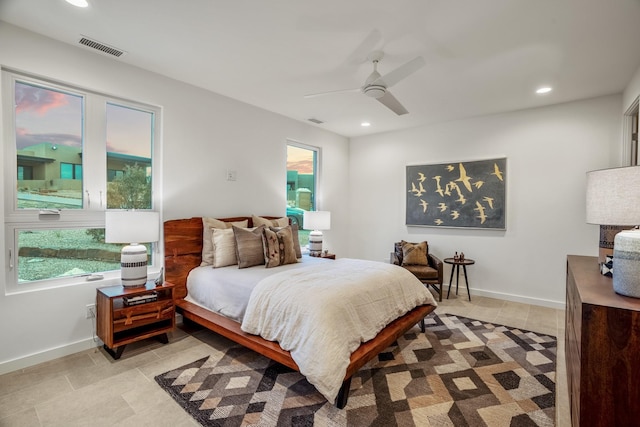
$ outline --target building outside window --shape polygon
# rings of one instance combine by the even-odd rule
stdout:
[[[154,153],[158,152],[160,108],[104,95],[3,70],[2,78],[4,141],[11,141],[5,144],[5,233],[9,259],[7,273],[7,291],[17,291],[84,281],[86,274],[110,272],[118,276],[121,245],[104,244],[104,214],[106,209],[152,209],[156,206],[153,176],[160,173]]]

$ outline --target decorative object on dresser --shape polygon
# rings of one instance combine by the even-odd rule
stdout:
[[[305,228],[309,230],[312,230],[309,235],[309,247],[310,255],[315,256],[319,256],[322,252],[323,236],[321,230],[329,230],[331,217],[329,211],[305,211],[303,219]]]
[[[106,211],[105,216],[105,243],[130,243],[122,248],[121,257],[121,273],[122,287],[143,287],[147,281],[147,248],[139,243],[156,242],[159,238],[159,213],[150,211]]]
[[[599,248],[598,261],[600,265],[601,274],[612,277],[613,270],[612,265],[613,261],[614,241],[615,237],[619,232],[624,230],[629,227],[611,225],[600,225]]]
[[[567,256],[565,352],[572,426],[626,426],[637,425],[640,418],[640,388],[637,381],[640,376],[640,364],[637,359],[640,352],[640,301],[617,294],[612,289],[610,279],[600,274],[596,257],[576,256]]]
[[[621,231],[615,235],[613,251],[613,287],[616,292],[622,295],[640,298],[640,231],[638,227],[640,223],[640,166],[632,166],[592,171],[587,173],[586,210],[587,223],[603,225],[630,226],[634,229]]]
[[[144,339],[157,336],[160,341],[164,343],[168,342],[167,332],[173,330],[175,325],[175,311],[173,299],[174,285],[166,282],[158,287],[154,281],[147,281],[144,287],[126,288],[121,285],[97,288],[97,334],[104,344],[103,348],[115,359],[119,359],[126,345]]]

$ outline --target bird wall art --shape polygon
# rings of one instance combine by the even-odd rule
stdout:
[[[506,184],[507,178],[506,157],[485,160],[419,165],[410,165],[406,167],[406,225],[441,227],[459,227],[489,229],[506,229]],[[431,206],[438,207],[434,209],[427,208]]]

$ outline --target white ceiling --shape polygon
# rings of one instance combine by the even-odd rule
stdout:
[[[318,126],[349,137],[412,127],[423,124],[563,102],[622,92],[640,63],[640,0],[319,0],[89,0],[90,6],[81,10],[61,0],[0,0],[0,19],[69,44],[77,45],[80,34],[128,52],[116,59],[305,122],[312,117],[326,122]],[[373,68],[365,57],[376,48],[386,53],[378,68],[383,75],[419,55],[426,59],[426,66],[393,87],[391,92],[410,112],[400,117],[374,100],[356,92],[304,99],[305,94],[360,87]],[[534,94],[536,87],[550,84],[555,90],[544,96]],[[360,126],[363,120],[372,124],[368,129]]]

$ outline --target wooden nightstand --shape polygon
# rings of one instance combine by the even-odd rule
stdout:
[[[167,282],[157,287],[153,281],[149,281],[144,287],[132,288],[126,288],[120,285],[100,288],[97,289],[97,335],[104,343],[104,349],[115,359],[119,359],[126,345],[144,339],[157,336],[162,343],[168,343],[167,333],[175,328],[175,310],[173,298],[174,285]],[[134,305],[125,305],[123,299],[151,294],[157,292],[157,300]]]

